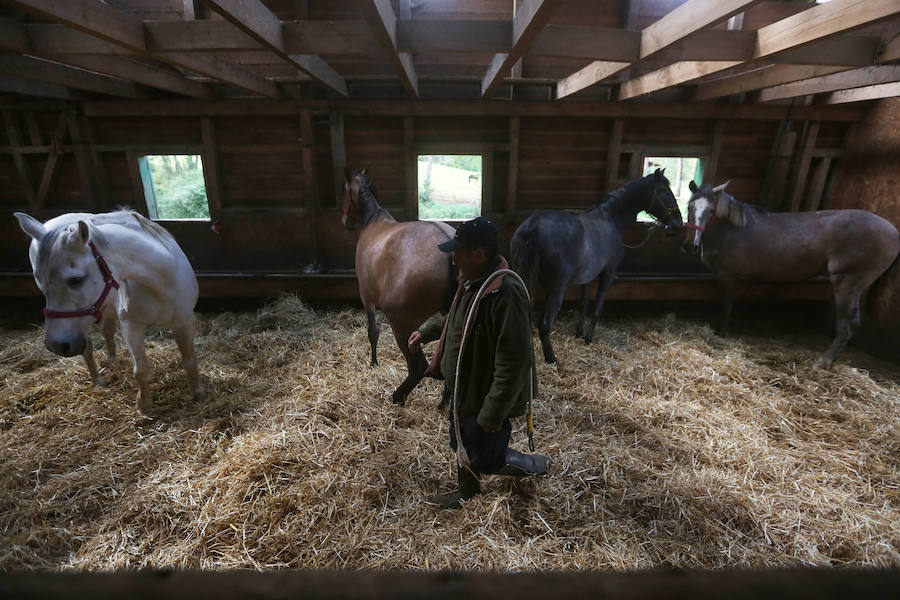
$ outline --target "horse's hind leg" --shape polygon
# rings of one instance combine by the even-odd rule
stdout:
[[[600,277],[597,284],[597,290],[590,323],[589,328],[585,335],[584,340],[586,344],[591,344],[598,319],[603,309],[605,295],[607,291],[612,284],[615,278],[615,271],[608,269],[601,273]]]
[[[556,363],[557,359],[550,340],[550,331],[562,304],[564,288],[556,290],[545,288],[547,291],[543,316],[538,328],[544,356],[546,363]]]
[[[152,407],[152,401],[149,391],[149,383],[152,377],[152,371],[146,358],[146,353],[144,343],[144,337],[146,329],[146,325],[126,320],[121,321],[123,337],[133,360],[134,365],[133,370],[138,389],[136,400],[137,409],[146,415]]]
[[[580,295],[580,312],[576,330],[575,337],[582,337],[584,333],[584,322],[588,311],[589,295],[589,284],[586,284],[579,287]]]
[[[107,362],[110,367],[114,367],[118,362],[116,354],[116,350],[115,335],[117,319],[108,315],[103,321],[102,327],[102,331],[105,343],[106,350]]]
[[[367,320],[368,338],[370,343],[371,357],[370,366],[374,367],[378,365],[377,356],[377,345],[380,333],[377,323],[374,306],[365,306]]]
[[[832,276],[832,283],[834,288],[836,321],[836,328],[835,337],[828,349],[817,359],[813,366],[814,369],[827,369],[832,365],[837,356],[843,349],[851,338],[860,324],[861,319],[860,310],[861,297],[864,287],[857,281],[845,276]]]
[[[173,328],[173,333],[180,352],[182,357],[182,364],[186,372],[193,398],[201,401],[206,399],[206,394],[199,380],[198,364],[194,344],[194,324],[192,319],[187,323]]]
[[[408,375],[392,395],[392,403],[399,405],[404,405],[407,397],[414,387],[421,381],[428,366],[428,363],[421,348],[414,353],[410,351],[406,343],[413,329],[406,327],[400,327],[391,325],[397,344],[406,360],[408,371]]]

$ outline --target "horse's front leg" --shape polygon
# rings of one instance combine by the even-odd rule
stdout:
[[[377,345],[380,333],[377,323],[375,311],[374,307],[368,304],[365,308],[366,312],[368,333],[368,338],[370,343],[371,359],[370,366],[373,367],[377,366]]]
[[[200,382],[198,370],[198,364],[194,344],[194,325],[192,319],[190,322],[173,328],[173,332],[180,352],[182,357],[182,365],[186,372],[190,389],[195,400],[202,401],[206,399],[206,393]]]
[[[556,363],[557,359],[550,340],[550,332],[553,324],[562,304],[565,288],[561,286],[560,289],[544,288],[547,292],[545,302],[543,317],[538,328],[544,356],[546,363]]]
[[[88,369],[93,385],[97,387],[105,386],[105,380],[100,377],[96,363],[93,354],[93,346],[91,340],[90,335],[85,335],[85,346],[82,354]]]
[[[115,338],[116,324],[117,320],[115,316],[107,316],[103,318],[102,330],[106,348],[107,364],[110,369],[118,365],[118,359],[116,355],[116,347]]]
[[[717,273],[716,276],[721,292],[720,314],[719,325],[717,334],[723,337],[728,335],[730,317],[733,307],[735,295],[736,277],[729,273]]]
[[[152,401],[149,391],[149,383],[152,377],[152,371],[146,358],[144,340],[146,325],[128,320],[121,320],[123,337],[132,357],[134,366],[133,370],[138,389],[136,397],[136,406],[139,411],[146,414],[152,409]]]
[[[577,323],[575,337],[582,337],[584,333],[584,322],[588,311],[589,293],[589,284],[586,284],[579,287],[580,295],[580,311],[579,318]]]
[[[589,328],[585,335],[584,340],[586,344],[590,344],[593,338],[597,321],[603,309],[605,295],[607,291],[612,284],[615,278],[615,271],[611,269],[607,269],[600,274],[597,285],[597,290],[590,322]]]

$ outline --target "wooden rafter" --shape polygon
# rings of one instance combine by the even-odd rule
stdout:
[[[284,96],[275,84],[227,62],[211,57],[169,52],[154,53],[148,50],[143,22],[123,12],[110,7],[98,1],[84,0],[9,0],[10,4],[47,19],[63,24],[142,55],[150,56],[223,82],[267,97],[278,98]]]
[[[133,83],[100,75],[78,68],[74,68],[42,59],[24,56],[0,55],[0,73],[17,76],[46,83],[103,94],[137,99],[146,97],[145,92]]]
[[[418,98],[418,82],[411,54],[399,52],[397,45],[397,19],[389,0],[359,0],[357,4],[364,17],[371,28],[376,39],[387,54],[395,70],[399,73],[401,82],[408,95]]]
[[[558,0],[524,0],[514,17],[512,27],[512,45],[508,53],[499,53],[495,55],[482,81],[481,92],[483,98],[490,96],[496,89],[515,64],[526,51],[533,40],[551,17],[558,4]]]
[[[295,66],[321,84],[343,96],[349,96],[345,80],[339,74],[317,55],[307,54],[299,55],[291,54],[286,50],[285,38],[280,19],[259,0],[202,0],[227,20],[288,62]]]
[[[900,96],[900,82],[888,83],[832,92],[825,97],[822,104],[840,104],[895,97]]]
[[[830,3],[818,5],[762,28],[757,33],[757,39],[752,61],[762,61],[783,52],[791,50],[892,17],[900,12],[900,4],[895,0],[834,0]],[[686,83],[698,78],[694,74],[702,71],[704,76],[729,69],[736,65],[725,61],[716,68],[712,64],[700,62],[694,63],[677,63],[623,84],[620,99],[632,98],[676,85]]]
[[[677,43],[683,41],[702,30],[718,23],[751,6],[761,0],[732,0],[710,3],[705,0],[689,0],[642,31],[638,60],[643,60]],[[561,98],[591,86],[625,69],[632,63],[597,61],[561,80],[557,87],[557,98]],[[662,79],[667,81],[675,78],[670,75],[663,75]],[[679,72],[683,75],[688,69],[681,68]],[[723,63],[731,61],[713,61]],[[702,66],[697,70],[705,70]]]
[[[761,91],[759,101],[766,102],[823,93],[881,84],[895,83],[900,81],[900,66],[884,65],[851,70],[772,87]]]
[[[773,86],[831,74],[842,71],[845,67],[810,66],[804,65],[771,65],[736,76],[702,85],[697,88],[692,96],[692,100],[701,101],[765,88]]]

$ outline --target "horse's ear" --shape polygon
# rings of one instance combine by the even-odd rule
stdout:
[[[15,212],[14,215],[17,219],[22,230],[32,238],[39,241],[46,233],[46,229],[41,222],[25,213],[19,212]]]
[[[365,166],[361,172],[361,173],[363,176],[367,176],[370,167],[367,164],[366,168]]]
[[[80,237],[82,243],[86,244],[89,239],[89,229],[87,223],[83,221],[78,221],[78,233]]]
[[[665,176],[664,175],[665,168],[657,168],[655,172],[655,175],[661,176]]]
[[[729,180],[725,182],[725,183],[718,186],[713,189],[714,192],[718,192],[726,190],[725,189],[731,181],[732,180]]]
[[[695,182],[692,179],[689,183],[689,190],[693,193],[697,192],[698,187]]]

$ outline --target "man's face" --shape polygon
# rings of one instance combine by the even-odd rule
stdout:
[[[463,281],[476,279],[480,277],[483,273],[487,260],[486,256],[483,250],[479,248],[474,249],[462,247],[453,252],[453,262],[458,269]]]

